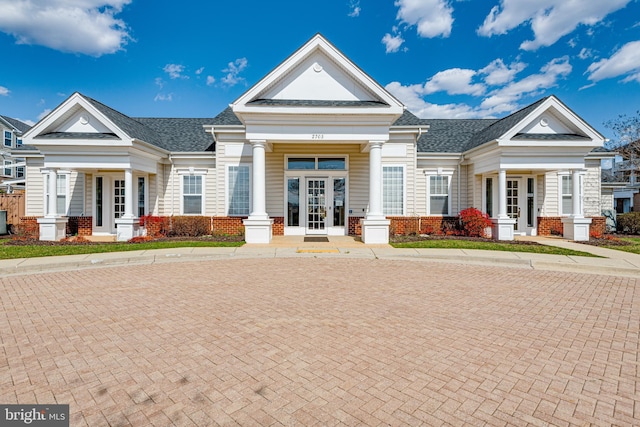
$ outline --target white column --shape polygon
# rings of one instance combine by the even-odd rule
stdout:
[[[252,211],[249,218],[254,219],[268,219],[268,215],[266,212],[266,174],[265,159],[266,141],[262,140],[253,140],[251,141],[253,157],[253,177],[252,179],[253,187],[252,191],[253,203]]]
[[[575,169],[572,172],[572,216],[576,218],[582,218],[583,214],[581,210],[580,201],[580,179],[579,170]]]
[[[507,199],[506,188],[506,170],[500,168],[498,178],[498,189],[499,193],[498,202],[499,202],[498,217],[502,219],[508,218],[507,211],[506,203]]]
[[[49,194],[48,207],[47,213],[46,217],[53,218],[58,217],[57,206],[57,169],[50,169],[48,174],[49,178],[48,189]]]
[[[132,169],[128,168],[124,170],[125,180],[125,210],[123,218],[134,218],[133,211],[134,211],[133,206],[133,178]]]
[[[369,144],[370,148],[369,161],[369,211],[367,214],[367,219],[384,219],[382,204],[382,147],[385,141],[371,141]]]

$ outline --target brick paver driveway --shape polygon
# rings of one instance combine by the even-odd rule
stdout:
[[[639,337],[640,321],[640,288],[634,279],[408,261],[291,258],[287,259],[243,259],[121,267],[14,277],[0,279],[0,403],[70,403],[72,425],[360,425],[631,425],[640,423]]]

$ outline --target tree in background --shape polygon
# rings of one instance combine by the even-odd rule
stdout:
[[[615,139],[606,143],[606,148],[617,152],[624,160],[624,161],[617,169],[624,174],[625,181],[628,175],[631,185],[635,184],[637,172],[640,168],[640,110],[637,110],[635,115],[630,116],[625,114],[620,115],[615,119],[605,122],[604,126],[614,131]]]

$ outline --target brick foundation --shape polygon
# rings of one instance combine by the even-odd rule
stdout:
[[[541,236],[563,236],[563,225],[561,221],[562,217],[537,217],[537,234]]]
[[[360,220],[364,218],[360,217],[353,217],[349,216],[348,219],[348,234],[352,236],[361,235],[361,229]]]
[[[273,221],[274,220],[272,228],[272,234],[275,236],[283,236],[284,234],[284,217],[272,217]]]
[[[92,217],[88,216],[80,217],[75,216],[73,217],[68,217],[68,221],[66,227],[66,235],[91,236],[92,234]]]
[[[37,217],[21,217],[20,220],[20,231],[21,237],[32,239],[39,239],[39,225],[37,222]]]
[[[447,230],[453,230],[457,229],[459,225],[459,221],[458,217],[429,216],[427,217],[420,217],[420,234],[447,234]]]
[[[244,228],[243,219],[246,219],[246,217],[212,217],[212,224],[213,234],[226,235],[244,235]]]
[[[562,217],[537,217],[538,227],[538,235],[543,236],[563,236],[563,230]],[[603,235],[606,231],[606,218],[601,216],[597,217],[590,217],[592,221],[590,225],[590,235]]]

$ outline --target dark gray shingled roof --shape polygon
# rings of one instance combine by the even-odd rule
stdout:
[[[112,133],[98,133],[76,132],[52,132],[47,134],[39,135],[36,139],[119,139],[116,135]]]
[[[469,150],[496,139],[503,135],[511,129],[522,120],[549,97],[545,97],[502,119],[498,120],[473,136],[463,151]]]
[[[232,110],[231,107],[227,107],[214,118],[211,124],[215,126],[228,125],[242,125],[242,123]]]
[[[404,109],[402,116],[397,119],[391,126],[417,126],[425,124],[423,119],[419,118],[409,111]]]
[[[388,106],[388,104],[380,101],[359,101],[337,100],[302,100],[280,99],[257,99],[249,102],[248,104],[274,106],[299,106],[322,107],[383,107]]]
[[[154,131],[159,136],[160,141],[154,144],[166,150],[176,152],[214,151],[214,141],[212,135],[206,132],[203,126],[212,124],[212,118],[135,118],[134,120]]]
[[[31,126],[18,120],[8,117],[9,116],[0,115],[1,118],[8,123],[13,127],[19,131],[20,133],[24,133],[29,130]]]
[[[430,126],[428,131],[420,136],[417,143],[418,152],[433,153],[460,153],[464,152],[471,138],[476,134],[496,122],[498,120],[492,119],[421,119],[422,124]]]
[[[512,139],[517,140],[545,140],[549,141],[584,140],[591,140],[588,137],[576,134],[552,134],[530,133],[520,133],[515,135]]]

